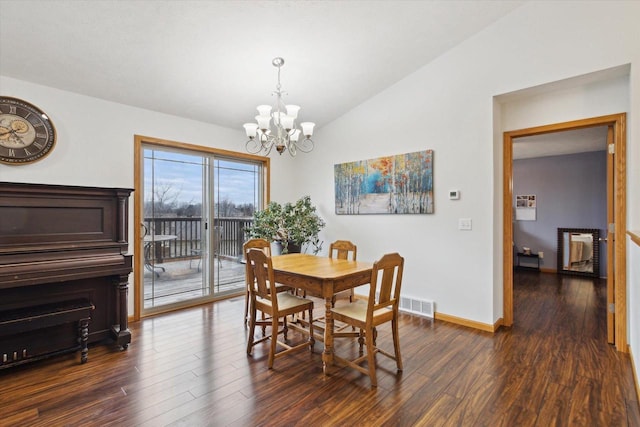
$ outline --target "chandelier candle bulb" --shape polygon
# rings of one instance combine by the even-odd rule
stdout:
[[[260,116],[270,116],[272,108],[272,106],[268,105],[260,105],[257,107],[257,111],[258,111]]]
[[[286,105],[287,116],[288,115],[293,117],[293,119],[297,119],[298,113],[301,107],[296,105]]]
[[[294,122],[294,118],[292,116],[286,115],[282,115],[282,112],[280,118],[280,119],[282,127],[286,128],[285,129],[285,130],[290,131],[293,127]]]
[[[247,151],[253,154],[269,155],[274,146],[279,154],[288,151],[291,156],[296,156],[298,150],[305,152],[313,151],[314,143],[311,138],[315,124],[311,122],[300,123],[302,131],[298,128],[296,121],[301,107],[297,105],[285,105],[282,99],[284,92],[281,87],[280,78],[281,68],[284,64],[284,59],[278,57],[273,59],[272,64],[278,68],[278,76],[275,94],[277,99],[273,107],[269,105],[259,105],[257,108],[259,115],[255,116],[257,124],[247,123],[243,125],[247,136],[249,140],[245,143]],[[273,133],[271,127],[271,118],[273,118]],[[300,140],[300,134],[304,135],[304,139]],[[260,128],[260,134],[256,133]]]
[[[312,136],[315,123],[311,122],[303,122],[304,123],[301,123],[302,130],[303,136],[304,134],[307,138],[311,138],[309,137]]]
[[[262,130],[265,131],[269,129],[270,127],[270,123],[271,117],[269,116],[262,116],[260,115],[255,117],[258,123],[258,127]]]
[[[245,129],[247,137],[251,138],[251,139],[255,138],[258,127],[259,126],[255,123],[247,123],[243,125]]]

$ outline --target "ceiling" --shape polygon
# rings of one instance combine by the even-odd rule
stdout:
[[[513,141],[513,160],[530,158],[563,155],[583,152],[602,151],[606,150],[607,136],[607,126],[600,126],[581,129],[562,131],[540,135],[516,138]]]
[[[437,1],[433,0],[417,1],[210,1],[142,0],[138,1],[100,0],[0,0],[0,75],[137,107],[238,129],[257,114],[255,106],[272,103],[278,73],[271,60],[278,55],[285,59],[281,80],[286,102],[301,105],[300,119],[316,122],[319,128],[420,68],[521,5],[526,1]],[[593,128],[517,139],[514,148],[514,158],[567,154],[571,152],[605,150],[606,128]]]
[[[302,106],[299,118],[315,122],[321,127],[415,71],[515,9],[526,1],[352,1],[161,1],[0,0],[0,75],[120,103],[238,129],[257,114],[254,106],[273,103],[272,92],[276,86],[277,70],[270,63],[277,55],[286,59],[281,78],[283,88],[288,94],[284,101]]]

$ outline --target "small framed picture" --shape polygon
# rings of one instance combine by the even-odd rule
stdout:
[[[537,206],[536,195],[516,195],[515,216],[515,220],[521,220],[536,221],[536,208]]]

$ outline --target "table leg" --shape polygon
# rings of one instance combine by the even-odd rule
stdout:
[[[323,371],[325,375],[328,375],[329,366],[333,364],[333,355],[334,357],[333,348],[333,317],[331,312],[332,304],[332,297],[327,297],[325,300],[325,319],[324,342],[324,351],[322,355],[323,365]]]
[[[153,245],[152,242],[146,242],[144,248],[144,265],[147,270],[155,274],[157,278],[160,276],[159,272],[155,271],[155,269],[160,269],[164,272],[166,271],[164,267],[160,266],[155,266],[152,262],[152,249]],[[160,242],[155,242],[158,243]]]

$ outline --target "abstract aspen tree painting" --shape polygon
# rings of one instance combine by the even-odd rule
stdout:
[[[335,214],[429,214],[434,212],[433,189],[433,150],[422,151],[334,165],[335,189]]]

